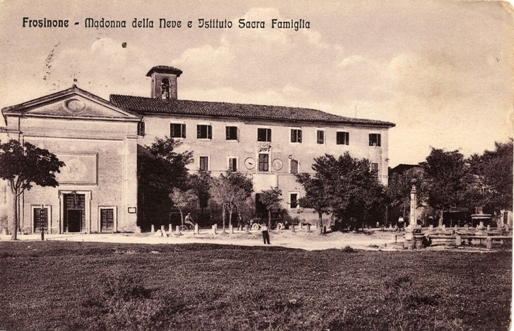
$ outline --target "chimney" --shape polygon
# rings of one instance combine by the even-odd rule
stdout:
[[[157,99],[177,99],[177,78],[182,74],[182,70],[169,66],[155,66],[148,72],[146,76],[151,78],[151,97]]]

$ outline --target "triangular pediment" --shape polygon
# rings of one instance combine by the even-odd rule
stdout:
[[[114,105],[108,101],[94,95],[75,86],[72,88],[23,103],[15,106],[4,108],[3,111],[4,115],[9,115],[23,114],[23,116],[47,117],[70,118],[87,118],[94,119],[125,120],[138,120],[139,117]]]

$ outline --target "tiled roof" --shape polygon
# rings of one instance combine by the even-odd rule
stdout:
[[[134,96],[118,95],[115,94],[110,96],[110,101],[118,107],[142,115],[148,115],[157,114],[201,116],[229,117],[243,119],[255,119],[285,121],[292,122],[311,122],[370,125],[375,126],[394,127],[395,123],[375,120],[344,117],[323,112],[319,110],[303,108],[232,103],[179,100],[174,99],[166,100]]]
[[[154,72],[163,73],[169,73],[176,74],[179,78],[182,73],[183,73],[182,70],[179,69],[174,67],[161,65],[159,66],[155,66],[150,69],[146,76],[152,76],[150,75]]]

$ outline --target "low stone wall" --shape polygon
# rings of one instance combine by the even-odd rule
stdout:
[[[445,245],[444,246],[480,245],[484,246],[488,249],[492,249],[493,245],[499,244],[501,245],[508,244],[512,247],[512,228],[504,227],[492,229],[483,225],[475,228],[469,227],[460,227],[447,228],[443,226],[436,228],[432,227],[426,228],[421,227],[406,229],[404,244],[404,248],[409,249],[422,249],[429,246]]]

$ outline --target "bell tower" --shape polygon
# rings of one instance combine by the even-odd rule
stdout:
[[[182,74],[182,70],[169,66],[154,66],[146,75],[147,77],[151,77],[151,97],[157,99],[177,99],[177,78]]]

